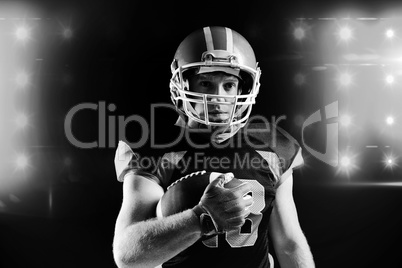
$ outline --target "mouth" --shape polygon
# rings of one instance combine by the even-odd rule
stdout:
[[[215,110],[208,113],[210,122],[211,121],[218,122],[223,122],[228,121],[229,117],[229,114],[227,112],[219,111]]]
[[[207,113],[210,115],[214,115],[227,114],[227,112],[224,112],[220,110],[214,110]]]

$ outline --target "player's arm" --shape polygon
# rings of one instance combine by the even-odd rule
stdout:
[[[125,176],[123,187],[123,200],[121,209],[116,222],[113,246],[113,252],[115,261],[118,267],[154,267],[168,260],[197,241],[201,235],[201,230],[198,218],[191,209],[162,219],[155,219],[155,208],[158,201],[164,192],[161,186],[145,177],[130,173]]]
[[[292,192],[293,184],[293,178],[291,174],[277,189],[275,201],[270,221],[270,232],[277,257],[282,268],[293,268],[291,267],[311,268],[315,267],[312,254],[305,236],[300,226],[294,201]]]

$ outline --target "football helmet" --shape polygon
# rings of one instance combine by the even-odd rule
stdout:
[[[170,82],[170,86],[171,98],[179,114],[186,122],[190,119],[202,124],[212,126],[234,126],[241,127],[245,125],[250,115],[253,104],[258,93],[260,84],[259,80],[261,71],[256,60],[254,52],[248,41],[241,35],[230,28],[214,26],[215,27],[205,27],[194,32],[187,36],[181,43],[176,51],[171,67],[172,76]],[[208,73],[209,72],[224,72],[228,74],[237,76],[242,83],[241,93],[234,96],[227,96],[192,92],[189,87],[188,78],[189,74],[193,74]],[[208,114],[208,105],[230,105],[230,114],[226,122],[212,121]],[[194,109],[196,103],[201,103],[205,109],[202,116]]]

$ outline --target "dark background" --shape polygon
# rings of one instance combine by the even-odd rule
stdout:
[[[223,25],[236,30],[248,39],[254,48],[262,70],[261,91],[252,112],[264,115],[286,115],[287,119],[280,124],[300,141],[300,126],[293,120],[299,113],[307,115],[325,106],[327,100],[335,100],[337,96],[326,98],[323,91],[318,91],[323,80],[317,79],[310,89],[302,91],[295,87],[290,74],[303,67],[303,62],[288,56],[301,49],[305,55],[315,54],[314,45],[302,47],[291,42],[290,24],[296,18],[334,16],[333,12],[340,9],[358,10],[359,16],[377,16],[381,10],[397,7],[397,2],[371,1],[350,2],[330,1],[165,1],[34,1],[26,2],[28,11],[37,11],[44,19],[39,23],[44,27],[35,56],[44,60],[34,68],[36,92],[24,97],[36,108],[34,136],[27,134],[24,145],[33,156],[32,167],[25,175],[31,179],[13,192],[21,202],[13,202],[7,193],[1,192],[6,206],[0,214],[0,267],[113,267],[112,246],[114,224],[121,202],[121,184],[117,182],[113,163],[117,137],[104,148],[80,149],[70,144],[64,135],[63,122],[65,116],[72,107],[82,102],[116,104],[117,110],[107,112],[108,116],[127,116],[137,114],[149,120],[151,103],[170,102],[169,90],[170,64],[177,45],[192,30],[209,25]],[[401,267],[401,190],[401,186],[350,183],[357,181],[367,182],[388,181],[393,183],[401,181],[400,171],[387,172],[381,167],[372,167],[369,155],[360,171],[349,178],[338,176],[333,168],[315,159],[305,151],[306,166],[294,172],[294,194],[301,224],[311,247],[317,267]],[[76,117],[72,130],[81,141],[95,141],[98,134],[98,111],[86,111]],[[54,33],[61,23],[65,25],[70,23],[74,32],[72,40],[63,41]],[[322,136],[325,124],[308,134],[308,141],[319,147],[326,143]],[[160,131],[174,123],[176,115],[171,111],[158,115]],[[126,130],[128,139],[135,140],[141,135],[138,125],[129,125]],[[318,65],[326,59],[314,59]]]

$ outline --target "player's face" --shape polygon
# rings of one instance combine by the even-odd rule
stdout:
[[[191,91],[198,93],[214,95],[220,95],[208,98],[208,101],[212,102],[216,102],[216,104],[208,104],[208,118],[210,122],[216,122],[223,123],[229,120],[232,112],[233,107],[234,99],[233,97],[240,93],[239,84],[239,79],[235,76],[220,72],[215,72],[211,73],[199,74],[189,78],[189,87]],[[205,118],[204,103],[194,103],[194,108],[199,114],[201,118]]]

